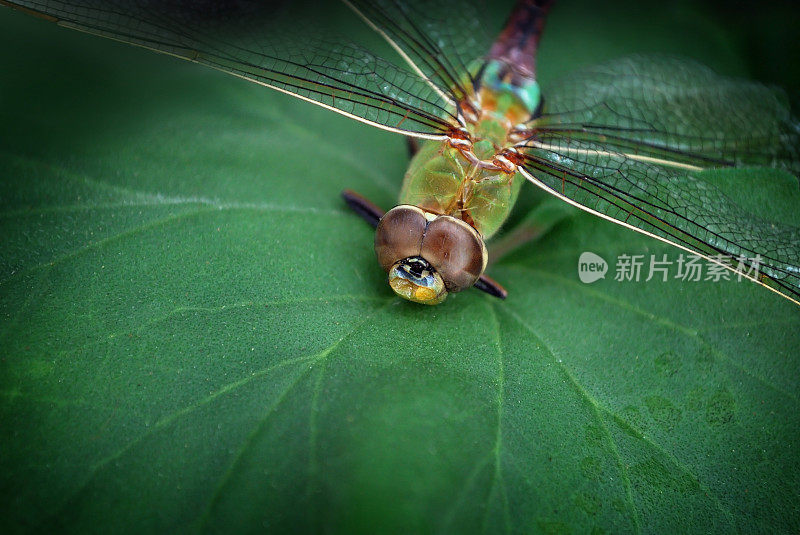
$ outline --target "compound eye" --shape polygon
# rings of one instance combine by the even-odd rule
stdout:
[[[444,282],[448,292],[457,292],[473,286],[487,266],[487,253],[483,240],[478,232],[465,222],[449,216],[440,216],[428,224],[420,251],[420,256],[427,260],[436,272],[440,275]]]
[[[424,213],[421,209],[408,205],[398,205],[387,212],[380,220],[376,229],[374,245],[378,261],[384,271],[389,272],[395,263],[406,258],[419,256],[421,246],[427,223]]]
[[[420,257],[409,257],[395,263],[389,271],[388,279],[391,287],[396,294],[410,301],[428,305],[440,304],[447,296],[447,290],[441,277],[430,265],[426,260]]]

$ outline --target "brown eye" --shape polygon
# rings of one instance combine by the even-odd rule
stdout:
[[[387,272],[390,286],[399,296],[412,301],[428,305],[438,304],[446,298],[447,292],[441,277],[426,260],[419,256],[428,221],[424,212],[415,206],[400,205],[387,212],[378,223],[375,238],[375,250],[381,267]]]
[[[403,205],[394,208],[385,214],[378,223],[375,238],[375,248],[379,263],[388,274],[389,284],[396,293],[406,299],[420,303],[432,305],[442,302],[449,292],[458,292],[473,285],[486,267],[487,257],[485,246],[479,233],[467,223],[449,216],[436,216],[413,206]]]
[[[381,219],[376,229],[374,245],[379,264],[387,272],[391,269],[392,265],[401,260],[419,255],[423,236],[425,232],[427,221],[423,211],[417,207],[406,205],[400,205],[387,212]]]
[[[440,274],[449,292],[457,292],[470,287],[475,283],[485,269],[487,261],[487,254],[485,246],[481,237],[476,230],[466,223],[450,216],[440,216],[427,225],[420,252],[420,256],[429,262],[434,269]]]

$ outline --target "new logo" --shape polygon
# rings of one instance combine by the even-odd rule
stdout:
[[[590,284],[604,277],[608,270],[608,264],[603,258],[591,252],[583,252],[580,256],[578,262],[578,272],[581,282]]]

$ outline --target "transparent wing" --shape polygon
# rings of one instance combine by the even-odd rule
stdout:
[[[443,139],[458,122],[456,111],[447,93],[433,87],[419,74],[398,67],[353,44],[297,30],[296,18],[285,15],[272,4],[251,0],[231,0],[220,2],[197,0],[81,0],[67,2],[46,0],[17,2],[0,0],[0,4],[22,9],[65,26],[144,47],[210,66],[312,102],[377,127],[417,137]]]
[[[452,0],[439,0],[435,2],[416,0],[348,0],[349,4],[369,22],[407,61],[417,71],[437,87],[453,95],[456,102],[473,95],[475,79],[469,68],[473,62],[488,53],[492,42],[487,33],[475,6],[468,2]]]
[[[551,133],[577,140],[601,143],[612,151],[697,166],[756,164],[777,167],[800,173],[800,125],[791,116],[786,98],[780,91],[752,82],[720,76],[709,69],[692,61],[662,56],[633,56],[579,70],[544,89],[545,103],[544,115],[529,124],[545,138]]]
[[[620,224],[670,243],[733,270],[749,272],[749,278],[800,304],[800,229],[763,220],[744,211],[715,187],[697,177],[697,172],[651,164],[610,150],[605,145],[573,139],[564,134],[551,133],[545,145],[531,139],[524,149],[523,173],[534,184],[580,208]]]

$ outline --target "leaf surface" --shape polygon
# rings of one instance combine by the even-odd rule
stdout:
[[[792,304],[748,282],[614,281],[614,260],[623,253],[677,259],[678,251],[585,214],[562,220],[538,242],[515,249],[489,270],[511,293],[504,303],[469,290],[432,309],[393,298],[371,252],[372,231],[339,201],[339,190],[352,187],[386,208],[394,202],[406,162],[404,140],[195,66],[59,29],[1,10],[3,75],[0,85],[0,244],[0,434],[0,515],[12,531],[182,532],[328,529],[332,531],[550,532],[795,531],[800,527],[798,446],[800,314]],[[719,187],[734,180],[743,202],[767,183],[790,193],[786,175],[763,169],[713,172]],[[606,278],[589,285],[578,280],[578,256],[588,250],[610,262]],[[551,59],[569,48],[570,6],[551,25]],[[780,200],[776,217],[794,225],[792,212]],[[542,200],[530,189],[521,202],[522,210]]]

